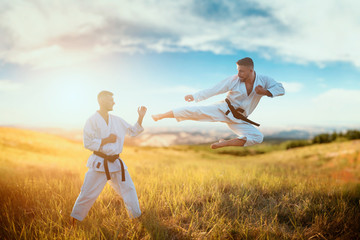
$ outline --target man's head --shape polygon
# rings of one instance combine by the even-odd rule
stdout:
[[[108,91],[101,91],[97,96],[100,109],[102,109],[106,111],[111,111],[113,110],[113,106],[115,103],[113,99],[113,93]]]
[[[254,64],[252,59],[248,57],[241,59],[237,61],[238,77],[239,77],[241,81],[245,81],[251,76],[254,71]]]

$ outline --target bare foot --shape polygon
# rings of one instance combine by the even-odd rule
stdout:
[[[151,116],[155,122],[161,119],[159,115],[160,114],[156,115],[153,115]]]
[[[215,149],[223,147],[223,146],[222,142],[226,141],[224,139],[220,139],[218,142],[211,144],[210,148],[211,147],[213,149]]]
[[[70,216],[70,223],[71,227],[76,227],[76,224],[78,220]]]

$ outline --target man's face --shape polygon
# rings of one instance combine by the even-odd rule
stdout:
[[[238,74],[238,78],[239,77],[241,81],[244,81],[249,78],[252,71],[252,69],[250,67],[241,65],[237,65]]]
[[[113,109],[113,107],[115,103],[113,97],[110,95],[106,95],[102,97],[100,102],[100,106],[106,110],[108,111],[112,111]]]

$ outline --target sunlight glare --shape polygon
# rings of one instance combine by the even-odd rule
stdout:
[[[50,81],[48,86],[46,90],[48,93],[48,102],[46,103],[50,109],[54,109],[67,116],[79,117],[79,115],[83,115],[84,112],[88,112],[88,109],[96,103],[96,95],[98,91],[97,87],[94,80],[87,75],[83,74],[71,74],[58,76]],[[85,118],[87,116],[80,116]]]

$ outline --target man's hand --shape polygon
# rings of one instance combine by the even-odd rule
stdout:
[[[185,101],[190,102],[194,101],[194,99],[193,95],[186,95],[185,97]]]
[[[138,121],[137,121],[140,126],[142,125],[142,122],[147,110],[148,109],[144,106],[142,106],[138,108],[138,115],[139,113]]]
[[[110,134],[107,138],[109,143],[115,143],[117,138],[118,137],[114,134]]]
[[[260,85],[258,85],[257,87],[256,85],[255,92],[260,95],[265,95],[271,97],[272,97],[272,95],[269,91],[265,89]]]
[[[147,109],[145,106],[142,106],[138,108],[138,112],[140,118],[141,116],[143,118],[145,116]]]
[[[106,138],[102,139],[101,144],[101,146],[103,146],[109,143],[115,143],[117,139],[117,136],[115,134],[111,134]]]

